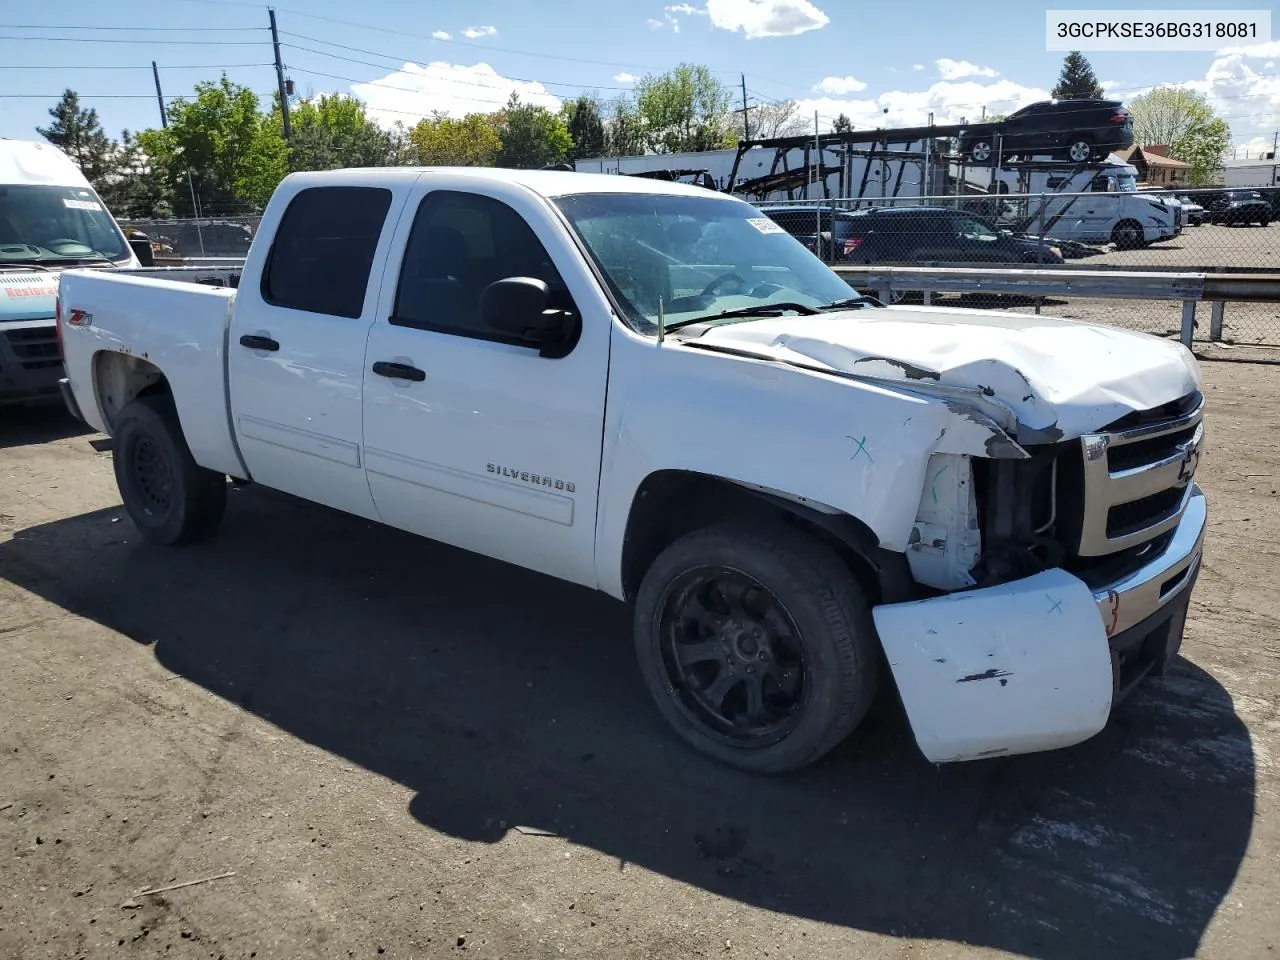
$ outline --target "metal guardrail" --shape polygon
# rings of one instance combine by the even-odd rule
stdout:
[[[1100,299],[1181,301],[1182,305],[1181,342],[1191,349],[1199,302],[1211,303],[1210,341],[1221,340],[1226,302],[1280,303],[1280,273],[1216,273],[1061,269],[1047,267],[1002,269],[996,268],[832,265],[832,269],[858,289],[870,291],[888,303],[894,293],[922,292],[928,304],[933,293],[1010,294],[1034,298],[1065,296]]]

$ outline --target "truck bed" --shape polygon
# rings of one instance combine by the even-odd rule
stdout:
[[[64,360],[67,375],[78,397],[93,397],[93,389],[79,389],[100,381],[98,405],[81,404],[81,414],[94,428],[110,435],[112,415],[127,400],[125,382],[153,364],[165,372],[194,458],[210,468],[234,475],[242,472],[230,426],[226,385],[226,343],[239,268],[144,268],[118,271],[71,270],[61,273],[59,292]],[[216,351],[217,363],[210,363],[209,349]],[[124,362],[108,355],[121,355],[134,361]]]

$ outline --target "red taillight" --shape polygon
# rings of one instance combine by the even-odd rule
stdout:
[[[55,322],[57,339],[57,343],[60,359],[65,361],[65,352],[63,346],[62,315],[60,297],[55,296]]]
[[[843,242],[843,250],[845,254],[855,252],[861,245],[866,237],[859,236],[845,238]]]
[[[1110,122],[1117,123],[1122,123],[1127,122],[1130,118],[1128,114],[1124,113],[1118,113],[1110,116]]]

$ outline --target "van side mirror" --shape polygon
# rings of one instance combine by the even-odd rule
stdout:
[[[154,253],[150,239],[146,238],[130,238],[128,242],[130,247],[137,258],[141,266],[146,267],[154,266]]]
[[[529,277],[510,277],[492,283],[482,292],[479,305],[481,321],[490,328],[539,347],[543,357],[565,356],[576,342],[580,326],[579,318],[572,312],[551,307],[551,291],[545,280]]]

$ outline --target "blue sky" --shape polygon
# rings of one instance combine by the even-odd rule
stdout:
[[[540,8],[527,0],[476,0],[429,3],[405,0],[293,0],[276,8],[286,66],[299,92],[353,92],[368,103],[379,122],[413,121],[434,108],[454,113],[497,109],[511,90],[550,106],[587,88],[607,100],[623,95],[638,77],[687,61],[705,64],[734,86],[744,71],[751,104],[794,98],[807,119],[817,111],[824,126],[842,110],[860,127],[924,122],[931,110],[939,123],[1010,110],[1046,95],[1057,77],[1063,54],[1044,50],[1044,5],[1017,0],[908,0],[877,4],[840,0],[624,0],[559,0]],[[159,124],[149,63],[159,62],[166,97],[188,93],[196,81],[226,74],[267,97],[275,87],[266,5],[238,0],[132,0],[126,4],[65,0],[55,4],[0,2],[0,137],[33,138],[62,89],[72,87],[95,109],[110,134]],[[1122,100],[1160,83],[1187,83],[1207,93],[1243,148],[1269,148],[1280,121],[1280,41],[1208,53],[1087,53],[1101,81]],[[1158,5],[1128,2],[1126,8],[1215,8],[1210,0],[1163,0]],[[1054,8],[1098,8],[1106,4],[1060,2]]]

